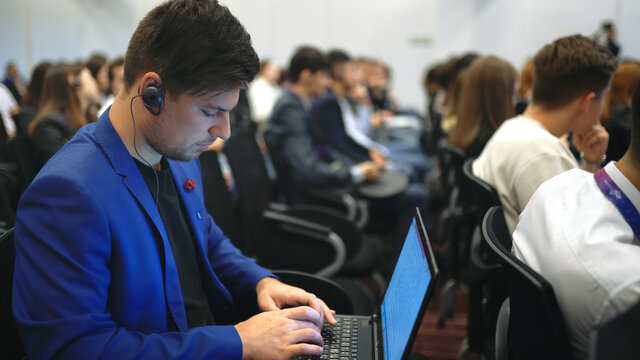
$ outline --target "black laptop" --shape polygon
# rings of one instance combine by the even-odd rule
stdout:
[[[416,215],[410,227],[387,289],[377,314],[370,316],[336,315],[338,323],[335,327],[325,324],[322,331],[325,344],[323,354],[319,356],[298,357],[298,359],[375,359],[396,360],[405,359],[410,351],[431,295],[433,293],[438,272],[434,254],[428,238],[420,213],[416,209]]]

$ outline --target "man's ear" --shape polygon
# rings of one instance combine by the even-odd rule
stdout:
[[[305,68],[305,69],[302,70],[299,75],[299,81],[302,82],[303,82],[310,78],[312,74],[310,69]]]
[[[592,91],[583,95],[578,98],[578,108],[581,113],[585,113],[588,111],[591,104],[596,98],[596,94]]]

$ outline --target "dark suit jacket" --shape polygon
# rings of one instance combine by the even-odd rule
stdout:
[[[350,168],[339,162],[328,163],[319,157],[314,146],[306,121],[306,110],[303,101],[297,96],[288,90],[283,94],[274,107],[265,136],[269,151],[278,172],[279,181],[290,182],[292,186],[284,186],[290,189],[297,187],[312,185],[317,186],[330,186],[345,187],[351,184]]]
[[[218,325],[188,328],[176,265],[163,223],[145,181],[105,112],[97,122],[83,127],[41,170],[23,196],[18,209],[15,231],[16,257],[13,293],[13,311],[30,359],[62,358],[67,359],[239,359],[242,354],[241,339],[230,321],[237,321],[238,309],[250,307],[257,309],[255,287],[259,280],[271,274],[240,253],[209,216],[204,205],[199,161],[183,162],[168,160],[194,240],[205,293]],[[187,180],[195,180],[196,188],[183,186]],[[178,328],[179,332],[168,332],[170,322]]]
[[[369,154],[369,150],[354,141],[347,135],[344,125],[342,111],[334,94],[329,89],[326,95],[314,102],[308,114],[308,121],[314,140],[320,146],[320,150],[323,155],[335,159],[353,164],[371,160]]]

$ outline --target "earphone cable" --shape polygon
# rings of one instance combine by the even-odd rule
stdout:
[[[130,110],[133,126],[133,144],[134,150],[140,159],[153,170],[155,176],[156,184],[156,194],[155,199],[156,207],[158,207],[159,195],[159,180],[156,169],[145,159],[141,155],[138,150],[136,144],[136,127],[135,120],[132,107],[134,99],[142,96],[139,94],[131,98],[130,105]]]

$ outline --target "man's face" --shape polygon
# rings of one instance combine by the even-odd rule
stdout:
[[[239,88],[223,92],[210,92],[203,95],[193,95],[185,93],[174,99],[170,96],[166,96],[164,107],[159,116],[152,117],[145,128],[145,137],[150,146],[159,154],[181,161],[189,161],[196,158],[219,137],[225,139],[230,136],[229,112],[238,103]]]
[[[319,70],[310,75],[308,83],[310,91],[311,96],[316,97],[320,97],[324,95],[328,86],[330,81],[328,73],[326,70]]]
[[[347,91],[356,86],[361,80],[359,77],[358,68],[356,63],[352,61],[348,61],[340,63],[334,65],[334,70],[336,79],[333,81],[338,81],[344,85]]]

